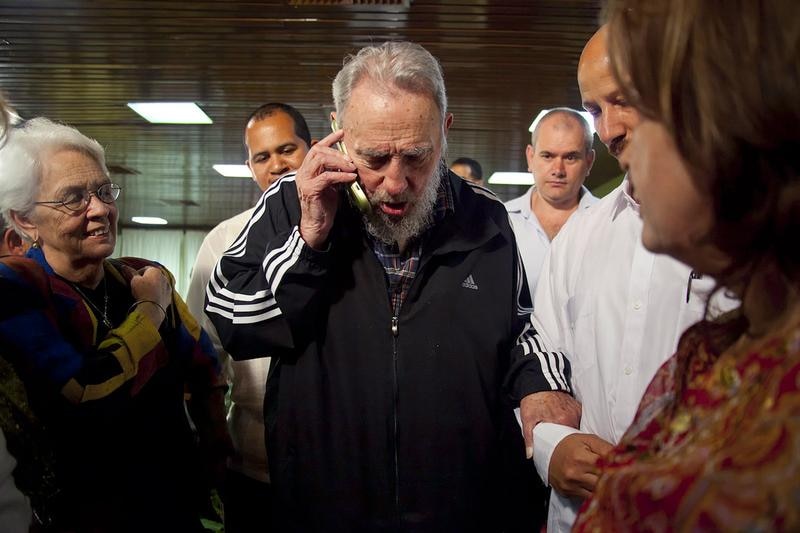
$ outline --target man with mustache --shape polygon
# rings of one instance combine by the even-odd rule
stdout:
[[[587,122],[578,112],[568,108],[555,108],[546,112],[535,126],[531,136],[531,142],[526,149],[526,161],[535,183],[525,194],[506,203],[525,267],[529,289],[534,293],[544,258],[552,240],[573,213],[579,209],[586,209],[598,200],[582,185],[591,170],[594,161],[593,134]]]
[[[554,418],[546,409],[556,404],[560,410],[576,410],[571,397],[557,392],[534,394],[522,399],[521,416],[526,439],[541,479],[552,486],[547,531],[570,531],[580,504],[593,490],[600,474],[595,462],[617,442],[631,423],[645,389],[662,363],[673,354],[683,330],[704,316],[706,295],[713,287],[713,280],[695,275],[689,268],[668,256],[651,254],[641,243],[642,224],[634,191],[628,179],[590,209],[576,213],[561,230],[545,260],[534,300],[534,325],[551,348],[563,351],[571,362],[573,393],[582,406],[579,430],[551,422]],[[642,119],[635,109],[627,105],[611,73],[604,27],[587,42],[579,61],[578,80],[584,107],[593,115],[597,133],[616,158],[624,152],[634,126]]]
[[[503,476],[507,439],[514,438],[520,456],[524,447],[518,431],[508,433],[510,409],[502,384],[511,365],[520,370],[510,387],[517,398],[535,389],[541,361],[530,350],[538,344],[528,319],[529,297],[505,207],[491,193],[449,172],[444,164],[447,132],[451,125],[441,67],[430,53],[414,43],[389,42],[367,47],[348,59],[332,84],[338,124],[342,127],[313,146],[295,175],[286,176],[264,194],[244,232],[224,255],[210,282],[206,307],[228,352],[238,359],[271,353],[273,361],[266,392],[265,411],[270,471],[276,497],[277,531],[507,531],[509,486]],[[347,188],[357,180],[372,208],[365,214],[348,201]]]

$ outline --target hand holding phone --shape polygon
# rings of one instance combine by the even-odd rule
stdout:
[[[371,211],[371,205],[363,189],[357,179],[347,186],[348,195],[352,204],[363,214],[369,214]],[[346,148],[340,140],[336,144],[339,151],[348,156]],[[336,120],[332,118],[331,123],[331,128],[333,132],[339,131]]]

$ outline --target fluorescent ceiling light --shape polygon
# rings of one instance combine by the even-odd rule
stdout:
[[[528,172],[494,172],[489,178],[488,183],[496,185],[533,185],[534,181],[532,174]]]
[[[127,104],[131,109],[151,123],[166,124],[211,124],[212,120],[195,103],[189,102],[150,102],[146,103],[129,103]]]
[[[589,125],[590,131],[593,135],[596,131],[594,127],[594,120],[590,113],[585,111],[579,111],[575,110],[586,120]],[[531,131],[532,133],[542,118],[550,109],[543,109],[536,117],[531,124],[529,128],[530,133]]]
[[[140,224],[151,225],[164,225],[169,224],[167,220],[159,217],[137,216],[131,218],[132,222]]]
[[[224,177],[247,178],[252,178],[252,175],[247,165],[241,164],[213,164],[213,169]]]

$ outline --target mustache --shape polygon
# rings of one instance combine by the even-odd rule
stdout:
[[[398,195],[390,195],[387,191],[378,189],[370,196],[369,200],[373,207],[377,206],[381,203],[413,203],[416,199],[413,193],[407,189]]]
[[[626,137],[618,137],[613,139],[609,145],[609,150],[612,155],[617,158],[621,155],[628,143]]]

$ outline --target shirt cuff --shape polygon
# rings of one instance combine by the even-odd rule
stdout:
[[[549,486],[549,464],[553,453],[555,449],[562,440],[569,435],[580,432],[579,430],[571,427],[553,423],[541,422],[534,427],[533,432],[533,458],[535,467],[545,486]]]

